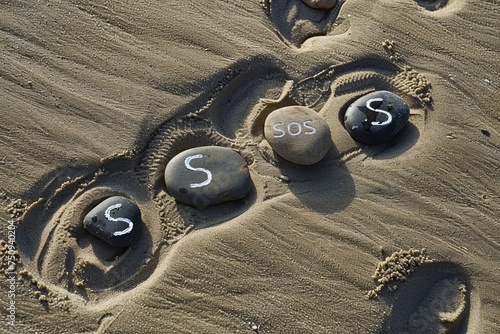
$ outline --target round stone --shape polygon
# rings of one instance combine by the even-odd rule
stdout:
[[[310,7],[316,9],[330,9],[334,7],[337,3],[337,0],[301,0]]]
[[[377,91],[368,94],[360,98],[350,105],[345,114],[344,121],[344,126],[350,134],[352,138],[361,143],[369,145],[378,145],[386,142],[398,133],[405,125],[409,118],[409,108],[402,98],[392,92],[386,91]]]
[[[247,165],[245,160],[240,154],[229,148],[214,146],[204,146],[190,149],[182,152],[170,160],[167,165],[165,171],[165,182],[168,192],[177,200],[188,205],[199,207],[213,205],[228,201],[241,199],[249,193],[252,183]]]
[[[84,217],[83,224],[85,229],[90,233],[102,240],[114,246],[121,247],[126,247],[132,245],[139,239],[141,226],[141,215],[139,207],[132,201],[127,198],[120,196],[114,196],[106,199],[96,206]]]
[[[319,162],[327,153],[331,146],[331,135],[329,127],[325,120],[315,110],[302,106],[288,106],[272,111],[265,120],[264,129],[264,135],[267,140],[275,152],[283,158],[291,162],[302,165],[310,165]]]

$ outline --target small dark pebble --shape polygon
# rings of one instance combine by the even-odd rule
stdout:
[[[487,136],[488,137],[492,136],[491,135],[491,133],[487,130],[482,129],[481,131],[483,135]]]

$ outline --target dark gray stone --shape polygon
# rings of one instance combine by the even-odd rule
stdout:
[[[216,204],[228,201],[241,199],[249,193],[252,184],[248,168],[245,160],[240,154],[229,148],[214,146],[205,146],[191,149],[184,151],[177,155],[168,162],[165,171],[165,182],[168,192],[179,201],[186,204],[197,207],[202,207]]]
[[[310,7],[316,9],[330,9],[334,7],[337,3],[337,0],[301,0]]]
[[[139,238],[141,231],[141,215],[140,210],[136,204],[127,198],[120,196],[115,196],[106,199],[91,210],[85,217],[83,221],[84,228],[90,233],[102,240],[114,246],[121,247],[126,247],[135,243]]]
[[[283,158],[291,162],[302,165],[310,165],[319,162],[326,155],[332,144],[331,137],[331,133],[328,125],[324,119],[315,111],[307,107],[299,106],[288,106],[272,111],[265,120],[264,129],[264,135],[267,140],[275,152]]]
[[[402,98],[395,94],[388,91],[377,91],[368,94],[360,98],[350,105],[345,114],[344,121],[344,126],[350,134],[352,138],[361,143],[369,145],[378,145],[386,142],[398,133],[406,124],[409,118],[409,108]]]

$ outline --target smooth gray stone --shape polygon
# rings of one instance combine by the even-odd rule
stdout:
[[[386,91],[377,91],[368,94],[360,98],[350,105],[345,114],[344,119],[344,126],[350,134],[352,138],[361,143],[369,145],[378,145],[386,142],[397,134],[406,124],[409,118],[409,108],[402,98],[392,92]]]
[[[188,205],[199,207],[203,207],[228,201],[241,199],[249,193],[252,183],[247,165],[245,160],[240,154],[229,148],[214,146],[204,146],[190,149],[182,152],[170,160],[167,165],[165,171],[165,182],[168,192],[177,200]]]
[[[114,246],[121,247],[126,247],[132,245],[139,239],[141,227],[141,215],[139,207],[132,201],[127,198],[120,196],[115,196],[106,199],[95,207],[84,217],[83,224],[85,229],[90,233],[102,240]]]
[[[319,162],[327,153],[332,146],[331,133],[329,127],[325,120],[315,111],[307,107],[299,106],[288,106],[272,111],[265,120],[264,129],[264,135],[267,140],[275,152],[283,158],[291,162],[302,165],[310,165]]]

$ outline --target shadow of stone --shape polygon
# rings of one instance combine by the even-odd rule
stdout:
[[[84,280],[86,288],[89,288],[96,292],[114,287],[123,284],[136,275],[140,271],[142,266],[152,252],[153,242],[150,231],[146,228],[146,224],[142,221],[141,235],[137,243],[131,246],[123,248],[112,246],[85,231],[83,228],[77,236],[78,245],[83,249],[90,247],[92,248],[92,253],[99,262],[98,265],[87,265],[82,271],[80,278]],[[134,286],[127,285],[128,290]]]
[[[179,213],[186,225],[192,225],[197,229],[213,226],[220,224],[235,218],[246,212],[252,205],[254,205],[257,199],[257,190],[252,182],[251,190],[248,195],[238,200],[229,201],[209,206],[194,207],[176,201],[175,204]]]
[[[289,179],[289,189],[302,203],[312,210],[324,213],[329,213],[341,211],[351,203],[355,195],[355,185],[353,180],[345,165],[338,161],[339,153],[333,145],[325,158],[316,164],[306,166],[294,164],[278,157],[279,163],[279,168],[284,176]]]
[[[374,146],[370,146],[364,145],[363,152],[374,159],[381,160],[391,159],[401,155],[411,149],[418,141],[420,137],[420,132],[418,128],[411,123],[407,123],[397,134],[386,143],[381,145]]]

